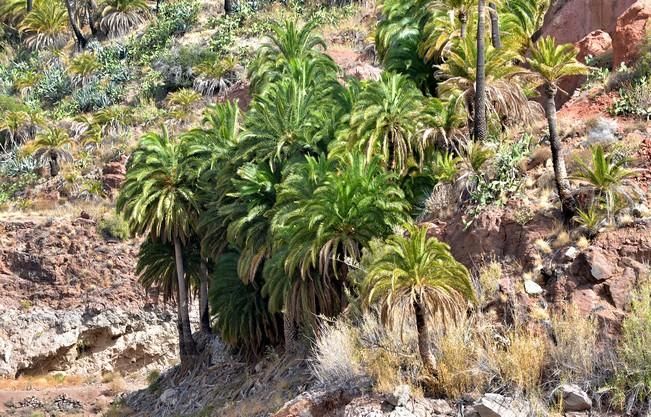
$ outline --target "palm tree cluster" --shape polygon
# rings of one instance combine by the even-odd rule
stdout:
[[[0,20],[18,29],[26,45],[32,49],[60,49],[70,40],[73,35],[78,47],[83,50],[87,45],[90,38],[103,38],[123,35],[136,26],[146,21],[151,14],[150,8],[145,0],[102,0],[98,2],[91,0],[5,0],[0,6]]]
[[[582,72],[574,51],[547,38],[533,44],[531,20],[538,22],[544,8],[538,0],[513,0],[485,5],[483,1],[386,1],[381,5],[384,18],[377,27],[376,48],[386,70],[377,82],[343,79],[341,70],[325,52],[326,43],[314,30],[315,24],[277,23],[248,69],[253,100],[244,115],[232,101],[209,107],[200,127],[175,135],[151,133],[144,136],[130,159],[126,181],[116,204],[135,234],[147,236],[140,253],[139,271],[146,286],[159,286],[165,297],[177,299],[181,358],[186,364],[197,353],[190,327],[188,308],[190,293],[198,293],[203,330],[216,329],[231,346],[255,357],[268,345],[284,344],[288,351],[300,345],[299,335],[309,335],[318,329],[319,318],[339,315],[351,301],[360,299],[368,306],[380,304],[383,319],[390,324],[396,314],[412,314],[416,321],[424,369],[435,374],[435,364],[428,346],[428,321],[435,316],[457,316],[475,299],[467,270],[453,258],[448,247],[429,235],[426,228],[416,226],[413,216],[435,185],[452,179],[458,159],[468,160],[468,169],[477,170],[491,155],[482,145],[490,132],[513,123],[531,121],[536,111],[526,91],[543,83],[559,193],[565,215],[572,211],[564,189],[567,180],[555,126],[554,87],[560,77]],[[181,90],[169,103],[181,114],[188,114],[196,98]],[[493,30],[484,30],[486,13]],[[434,169],[447,162],[451,169]]]
[[[408,77],[387,72],[377,81],[362,82],[351,80],[340,82],[340,69],[324,52],[324,43],[311,24],[301,27],[289,22],[275,26],[272,36],[250,68],[254,98],[246,115],[241,113],[236,103],[226,102],[208,108],[202,126],[171,137],[166,131],[144,135],[130,159],[127,176],[116,204],[134,232],[147,237],[140,250],[138,269],[144,286],[160,288],[164,297],[176,299],[179,312],[179,332],[182,360],[187,363],[197,352],[190,331],[188,307],[190,293],[198,293],[202,323],[208,323],[206,303],[210,302],[211,323],[227,343],[251,356],[261,353],[265,346],[283,344],[290,350],[301,344],[300,335],[310,335],[318,326],[319,316],[333,317],[342,312],[361,287],[349,277],[372,240],[408,235],[437,247],[436,268],[421,271],[414,281],[427,276],[428,282],[413,281],[428,293],[418,306],[420,312],[450,311],[452,303],[471,296],[467,271],[453,260],[448,248],[411,225],[412,208],[421,196],[422,183],[433,184],[437,181],[430,169],[437,135],[427,132],[445,129],[431,113],[432,104]],[[407,224],[408,232],[395,231],[398,226]],[[407,286],[411,278],[405,277],[402,285]]]

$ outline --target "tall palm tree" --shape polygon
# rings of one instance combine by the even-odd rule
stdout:
[[[555,99],[558,89],[557,82],[567,76],[586,74],[589,68],[577,61],[577,51],[572,44],[557,45],[553,37],[545,37],[536,42],[527,61],[531,69],[542,81],[542,92],[544,96],[544,107],[548,124],[550,144],[556,184],[564,219],[569,223],[576,213],[576,202],[571,191],[564,159],[561,141],[557,132],[556,109]]]
[[[37,135],[34,141],[35,157],[41,160],[43,164],[48,163],[51,177],[56,177],[60,170],[60,166],[61,162],[72,162],[72,156],[70,149],[72,142],[71,138],[65,130],[57,127],[52,127]]]
[[[501,48],[502,44],[501,43],[499,16],[497,6],[495,2],[489,2],[488,7],[489,5],[489,14],[491,22],[491,38],[493,47],[497,49]]]
[[[477,46],[477,47],[474,103],[473,136],[476,141],[482,142],[486,140],[488,132],[486,108],[486,78],[484,30],[485,32],[484,11],[485,0],[478,0],[478,7]]]
[[[142,137],[130,161],[125,181],[116,203],[117,210],[123,214],[133,233],[145,235],[164,243],[169,242],[174,246],[175,265],[178,284],[178,319],[180,323],[179,341],[182,363],[188,363],[197,352],[190,325],[188,306],[187,279],[184,265],[183,248],[187,244],[193,232],[198,210],[198,206],[194,184],[183,165],[183,150],[180,143],[170,138],[165,128],[161,134],[149,133]]]
[[[436,361],[431,351],[428,319],[439,314],[443,320],[450,316],[455,317],[465,310],[468,301],[474,302],[475,296],[468,270],[451,255],[449,246],[427,236],[427,226],[406,225],[407,236],[401,234],[389,236],[382,246],[372,247],[370,265],[362,284],[362,292],[366,305],[380,304],[382,321],[391,326],[396,316],[413,313],[416,320],[419,352],[425,369],[431,374],[436,374]]]

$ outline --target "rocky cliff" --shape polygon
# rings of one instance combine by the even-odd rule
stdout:
[[[174,314],[155,304],[156,299],[148,298],[134,275],[138,241],[122,242],[107,240],[98,232],[95,221],[89,218],[61,219],[36,218],[26,220],[5,220],[0,222],[0,305],[4,306],[0,314],[0,376],[14,377],[60,371],[72,374],[85,374],[106,371],[128,373],[153,367],[160,368],[170,365],[176,358],[176,327]]]

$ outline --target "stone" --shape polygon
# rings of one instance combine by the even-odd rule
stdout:
[[[578,412],[590,410],[592,407],[592,402],[587,393],[580,389],[577,385],[571,384],[564,384],[559,389],[560,395],[562,399],[562,404],[564,412]]]
[[[615,29],[613,35],[613,68],[618,68],[623,63],[629,65],[633,63],[639,56],[651,28],[651,0],[641,0],[634,3],[618,17]]]
[[[510,397],[503,396],[499,394],[488,393],[484,395],[474,406],[475,410],[479,415],[481,417],[528,417],[528,407]]]
[[[599,118],[589,130],[587,135],[586,146],[589,147],[596,145],[610,145],[616,143],[618,140],[617,136],[618,124],[615,119],[603,118]]]
[[[561,256],[561,262],[570,262],[574,260],[578,256],[580,252],[579,251],[576,247],[572,246],[570,246],[564,250]]]
[[[442,399],[426,399],[427,404],[429,408],[434,414],[441,415],[454,415],[455,411],[449,404],[446,400]]]
[[[539,295],[543,293],[543,291],[542,287],[532,280],[527,278],[524,282],[524,288],[526,293],[530,295]]]
[[[591,247],[584,253],[587,270],[587,276],[597,282],[605,281],[612,276],[615,268],[611,263],[607,256],[603,251],[603,250],[597,247]]]
[[[396,407],[404,406],[408,404],[411,398],[411,389],[408,385],[404,384],[396,387],[391,394],[387,396],[386,401],[390,404]]]
[[[624,269],[623,273],[612,278],[607,281],[606,288],[616,308],[623,310],[628,310],[631,299],[632,290],[635,288],[635,284],[637,280],[637,276],[634,269],[630,267]]]

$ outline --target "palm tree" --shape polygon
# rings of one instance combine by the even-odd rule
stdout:
[[[590,165],[581,160],[576,161],[579,166],[578,171],[572,177],[572,178],[589,187],[594,194],[593,199],[605,205],[608,221],[612,222],[618,199],[622,199],[627,201],[630,206],[634,201],[642,195],[636,187],[635,183],[632,178],[635,174],[635,170],[625,168],[626,160],[616,159],[610,155],[606,155],[602,146],[597,144],[592,150],[592,159]]]
[[[423,135],[418,130],[422,128],[423,112],[423,95],[409,79],[404,76],[388,73],[384,73],[379,81],[370,83],[360,94],[351,114],[349,133],[341,138],[338,144],[334,145],[333,154],[337,155],[349,152],[351,148],[365,153],[368,161],[376,155],[380,155],[387,167],[400,173],[405,172],[410,159],[422,164],[425,152],[428,145]]]
[[[51,127],[44,132],[37,135],[34,141],[35,157],[41,160],[43,164],[48,163],[51,177],[56,177],[60,170],[61,161],[68,162],[72,162],[72,155],[69,149],[72,143],[71,138],[65,130],[57,127]]]
[[[439,10],[454,14],[459,23],[460,33],[460,38],[465,38],[467,34],[467,24],[473,7],[477,0],[434,0],[429,7]]]
[[[198,210],[198,205],[195,191],[193,187],[194,183],[183,166],[183,150],[179,142],[172,140],[164,128],[162,134],[149,133],[142,137],[137,148],[132,155],[125,181],[116,203],[116,209],[123,214],[134,234],[146,235],[153,239],[173,245],[178,286],[178,319],[180,323],[179,341],[182,363],[187,363],[197,352],[190,325],[188,309],[187,279],[184,265],[183,248],[188,244],[193,232]]]
[[[0,147],[4,153],[5,152],[18,145],[20,137],[23,132],[23,129],[29,120],[29,116],[27,112],[22,110],[15,110],[13,111],[7,111],[3,113],[0,113],[0,132],[3,132],[7,134],[7,139]]]
[[[110,37],[120,36],[129,32],[135,26],[144,22],[149,15],[149,6],[145,0],[105,0],[101,5],[101,10],[99,20],[99,28]]]
[[[475,90],[474,99],[473,130],[473,136],[476,141],[482,142],[486,140],[488,132],[486,108],[486,78],[484,33],[485,29],[484,16],[484,0],[478,0],[478,7],[477,45],[476,64]]]
[[[506,48],[518,51],[524,54],[532,45],[532,41],[542,25],[546,12],[549,6],[549,0],[509,0],[503,3],[502,13],[503,17],[501,21],[505,36],[504,42]]]
[[[588,73],[588,68],[576,60],[577,52],[572,44],[558,45],[552,37],[546,37],[536,42],[531,52],[531,57],[527,61],[532,71],[538,75],[542,81],[542,90],[544,97],[544,107],[548,124],[550,144],[556,184],[565,221],[569,223],[576,213],[576,202],[572,194],[567,176],[567,172],[563,155],[562,144],[557,132],[555,97],[558,89],[557,85],[558,81],[567,76],[583,74]]]
[[[326,48],[325,40],[320,36],[315,34],[316,21],[310,22],[299,29],[294,21],[288,20],[284,24],[276,23],[271,28],[272,33],[269,37],[268,42],[261,47],[256,57],[249,67],[249,77],[252,93],[260,92],[272,81],[282,78],[291,62],[295,60],[304,61],[313,61],[313,65],[318,65],[322,71],[333,71],[336,67],[331,58],[323,53]]]
[[[465,310],[466,302],[476,300],[468,270],[451,255],[449,246],[440,242],[435,238],[427,238],[427,226],[406,225],[407,236],[400,234],[390,236],[380,247],[372,247],[370,265],[362,284],[362,293],[367,306],[379,303],[381,307],[381,318],[384,323],[391,325],[396,316],[411,313],[415,314],[419,351],[425,370],[431,374],[436,374],[436,361],[430,349],[428,319],[439,314],[443,320],[449,316],[456,317]]]
[[[486,97],[484,104],[490,114],[496,116],[504,123],[512,123],[517,122],[528,123],[534,120],[534,116],[539,112],[537,103],[529,101],[522,87],[521,79],[527,77],[527,71],[512,64],[522,60],[519,54],[506,48],[496,49],[489,45],[485,54],[485,84],[484,82]],[[476,66],[480,62],[478,44],[470,37],[465,40],[457,42],[447,54],[445,62],[437,67],[437,76],[443,80],[438,87],[439,96],[443,98],[457,97],[465,103],[468,119],[468,125],[470,133],[474,133],[474,128],[476,101],[477,76],[480,72]]]
[[[493,47],[497,49],[501,48],[501,42],[500,29],[499,16],[497,6],[494,2],[489,2],[488,7],[489,5],[489,12],[491,23],[491,38]]]
[[[84,50],[88,42],[81,30],[77,21],[77,11],[73,6],[73,0],[64,0],[66,6],[67,14],[71,28],[74,34],[77,41],[77,45],[80,50]]]
[[[26,34],[25,41],[28,47],[32,49],[44,49],[51,48],[56,49],[64,46],[67,41],[69,36],[67,31],[68,19],[66,10],[59,1],[38,1],[32,11],[26,15],[21,24],[19,29]]]

